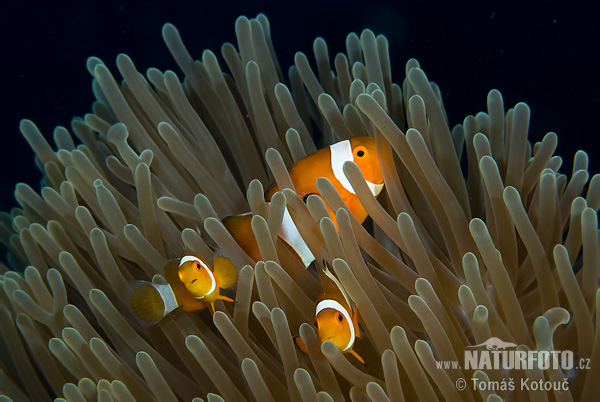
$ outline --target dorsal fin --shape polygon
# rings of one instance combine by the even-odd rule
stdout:
[[[171,284],[176,281],[179,281],[178,273],[179,263],[179,259],[173,259],[168,262],[165,266],[164,271],[164,277],[167,282],[167,283]]]
[[[211,238],[205,230],[201,230],[200,228],[196,227],[196,231],[200,236],[200,237],[205,243],[209,248],[214,249],[218,246],[217,245],[215,241]],[[218,217],[222,220],[226,218],[224,217]]]
[[[264,195],[265,201],[270,202],[274,194],[279,191],[279,188],[276,183],[274,183],[269,186],[269,187],[265,192],[265,197]]]

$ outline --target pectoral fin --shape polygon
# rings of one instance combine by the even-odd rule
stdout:
[[[219,287],[226,289],[234,285],[236,281],[237,277],[237,271],[235,267],[228,258],[220,256],[216,256],[214,260],[214,274],[217,279]]]

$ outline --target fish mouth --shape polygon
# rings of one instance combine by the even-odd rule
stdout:
[[[199,279],[195,278],[197,279],[193,279],[193,280],[187,283],[190,285],[197,281]]]

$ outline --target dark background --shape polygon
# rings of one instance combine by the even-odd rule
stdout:
[[[559,154],[564,160],[562,171],[569,172],[574,152],[585,149],[591,157],[591,173],[598,173],[598,119],[600,104],[598,99],[597,60],[599,33],[594,11],[573,2],[532,2],[470,5],[451,2],[294,2],[286,1],[264,6],[249,1],[193,2],[163,2],[149,1],[122,3],[103,1],[88,4],[57,2],[0,5],[2,101],[2,145],[0,149],[0,211],[14,207],[13,192],[16,182],[28,182],[37,189],[41,175],[34,166],[32,152],[18,130],[19,120],[24,117],[33,120],[44,134],[51,138],[55,125],[69,126],[71,118],[89,112],[92,101],[91,78],[85,66],[87,56],[101,57],[115,73],[114,60],[118,53],[127,53],[142,72],[151,67],[178,70],[161,38],[161,27],[167,21],[177,26],[192,56],[199,60],[203,49],[210,49],[220,56],[220,45],[226,41],[235,43],[234,23],[239,14],[251,17],[262,11],[270,19],[274,45],[282,67],[288,68],[296,51],[304,51],[312,60],[312,42],[318,35],[326,39],[331,55],[345,50],[345,37],[350,31],[358,32],[367,27],[389,38],[394,81],[400,83],[404,77],[404,63],[411,57],[417,58],[430,79],[437,82],[442,90],[451,125],[460,123],[466,115],[485,110],[487,92],[495,87],[503,93],[506,108],[522,100],[532,109],[530,140],[538,141],[549,130],[559,134]]]

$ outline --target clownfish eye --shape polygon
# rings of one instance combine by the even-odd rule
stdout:
[[[338,314],[338,321],[342,322],[343,321],[343,317],[342,314]]]
[[[368,150],[363,146],[357,146],[354,151],[354,154],[358,157],[363,157],[367,155],[368,154]]]
[[[200,264],[197,262],[193,263],[195,264],[194,266],[196,270],[200,270],[201,268]]]

